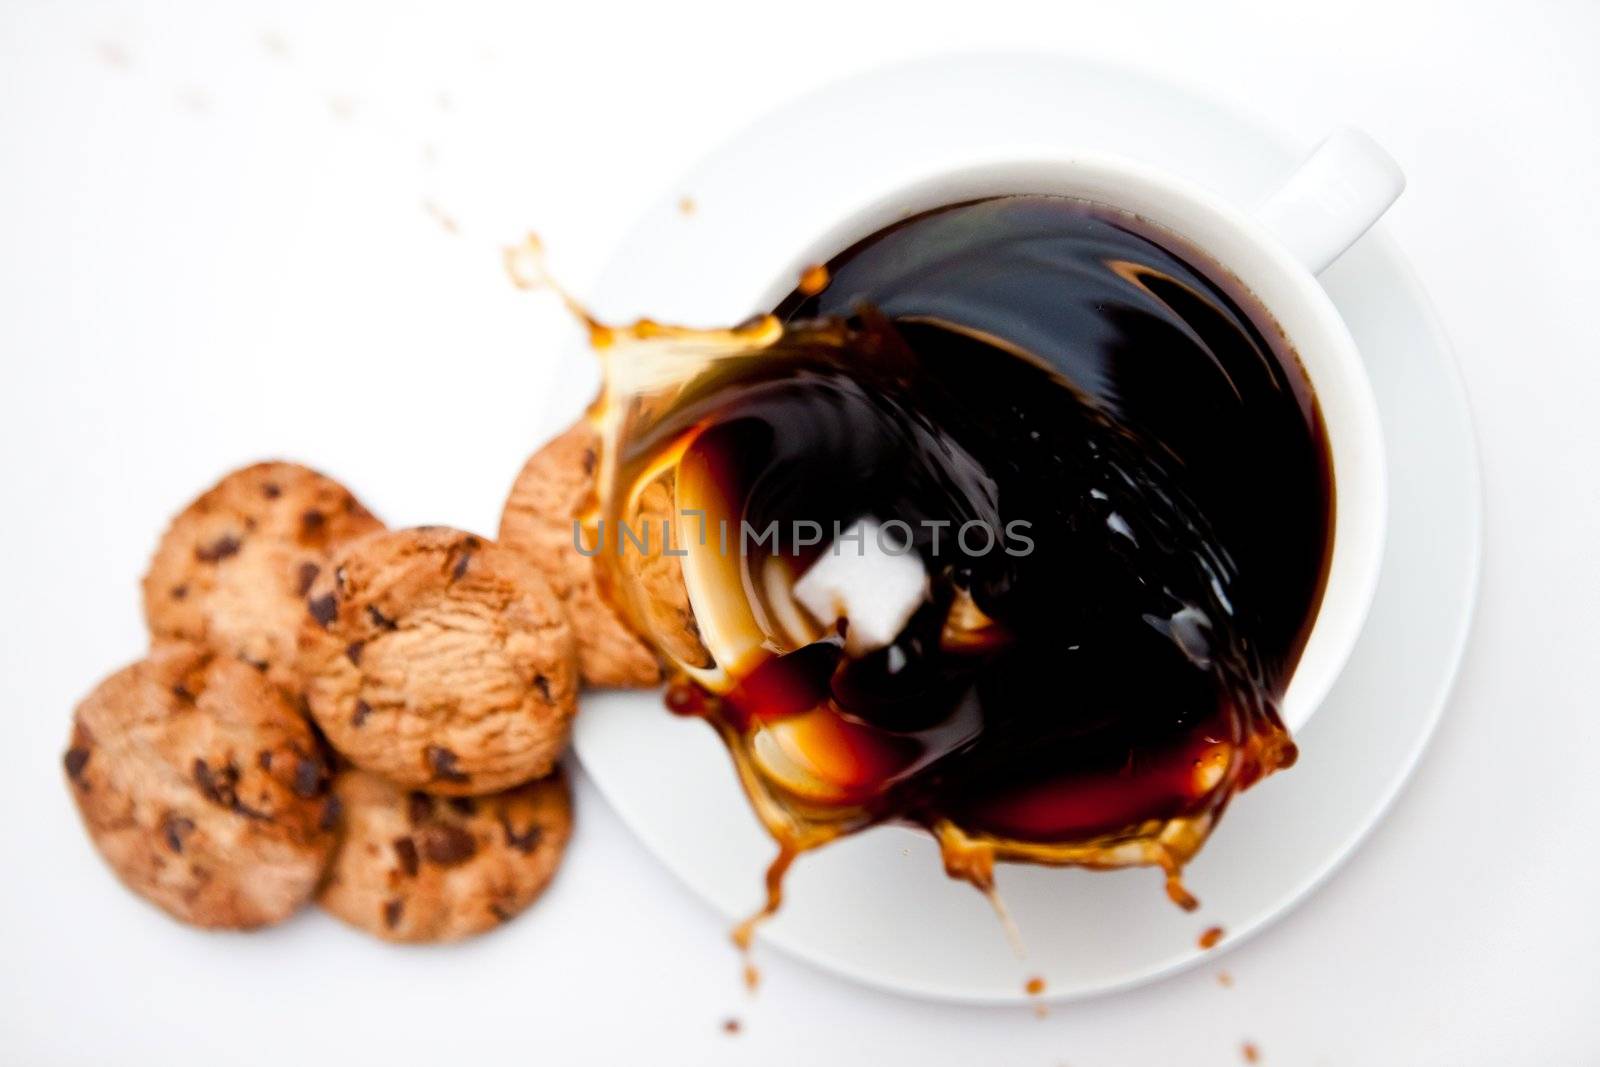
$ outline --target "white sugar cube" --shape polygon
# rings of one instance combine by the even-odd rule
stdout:
[[[794,586],[794,597],[824,625],[846,619],[846,652],[855,658],[891,644],[928,595],[929,581],[918,553],[908,545],[899,550],[907,535],[885,535],[877,521],[869,518],[855,522],[825,551]]]

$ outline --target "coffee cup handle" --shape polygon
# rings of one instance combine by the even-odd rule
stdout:
[[[1375,223],[1405,188],[1406,178],[1397,163],[1373,138],[1356,128],[1339,128],[1320,143],[1278,190],[1268,197],[1253,214],[1313,275],[1323,271]]]

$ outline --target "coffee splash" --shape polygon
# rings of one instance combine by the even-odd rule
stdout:
[[[1220,269],[1175,237],[1105,208],[1059,198],[1013,197],[956,205],[907,220],[808,270],[775,312],[723,331],[599,323],[568,296],[604,366],[602,394],[588,413],[604,437],[591,530],[606,594],[681,672],[666,696],[671,711],[705,718],[722,737],[755,813],[778,844],[762,909],[734,932],[741,946],[781,903],[783,876],[796,857],[842,835],[891,821],[924,827],[937,841],[947,873],[993,895],[996,862],[1160,869],[1172,901],[1194,908],[1181,876],[1236,793],[1296,758],[1276,708],[1322,595],[1334,494],[1325,439],[1313,396],[1269,316]],[[795,585],[862,518],[901,523],[927,584],[901,632],[884,646],[851,649],[849,620],[823,620],[798,602]],[[506,256],[519,285],[549,284],[535,243]],[[803,523],[831,533],[818,539],[745,537]],[[951,534],[975,523],[992,534],[983,551]]]

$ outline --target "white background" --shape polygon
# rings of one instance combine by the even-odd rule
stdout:
[[[1600,599],[1600,208],[1600,4],[1172,3],[839,3],[452,5],[79,4],[0,0],[0,654],[9,755],[0,785],[0,1062],[352,1063],[399,1036],[407,1054],[425,1062],[1235,1064],[1248,1038],[1268,1064],[1600,1064],[1600,721],[1594,604]],[[506,287],[492,248],[528,226],[543,233],[560,273],[581,291],[636,213],[713,144],[805,88],[897,58],[999,46],[1072,51],[1169,74],[1307,135],[1344,120],[1368,128],[1400,159],[1412,182],[1389,222],[1431,290],[1461,360],[1481,436],[1487,511],[1482,603],[1455,699],[1413,782],[1388,819],[1330,885],[1281,924],[1212,965],[1140,990],[1051,1011],[949,1008],[868,992],[766,953],[761,994],[745,997],[722,922],[642,854],[592,790],[579,786],[579,835],[547,899],[510,929],[463,947],[408,952],[374,944],[313,914],[256,938],[187,933],[117,889],[79,832],[58,768],[72,705],[93,681],[143,648],[136,582],[166,517],[229,465],[282,453],[342,475],[393,525],[435,520],[492,531],[505,487],[528,448],[570,327],[549,304]],[[826,145],[794,145],[795,166],[827,166]],[[453,237],[422,206],[428,200],[460,223]],[[517,975],[486,988],[481,973]]]

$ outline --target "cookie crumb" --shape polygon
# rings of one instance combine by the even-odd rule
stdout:
[[[1246,1063],[1253,1064],[1258,1063],[1260,1059],[1260,1053],[1258,1047],[1253,1043],[1249,1041],[1244,1041],[1241,1046],[1241,1053],[1243,1058]]]
[[[678,210],[680,214],[686,217],[694,215],[697,209],[697,205],[695,201],[692,197],[686,195],[680,198],[678,205]]]
[[[1203,931],[1199,936],[1197,942],[1199,949],[1208,950],[1216,946],[1224,936],[1224,931],[1222,927],[1214,925]]]
[[[742,1022],[737,1018],[730,1017],[725,1020],[722,1025],[723,1032],[728,1035],[738,1035],[742,1030]]]
[[[1234,984],[1234,979],[1230,972],[1226,971],[1219,971],[1216,977],[1217,983],[1224,988],[1232,988]]]

